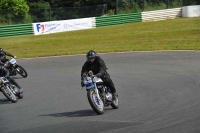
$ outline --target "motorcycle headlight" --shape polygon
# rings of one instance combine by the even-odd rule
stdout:
[[[2,80],[0,78],[0,84],[2,84]]]

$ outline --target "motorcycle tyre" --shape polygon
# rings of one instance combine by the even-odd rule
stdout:
[[[16,72],[22,76],[22,77],[26,78],[28,75],[26,71],[22,66],[18,65],[17,66],[16,68],[15,68]],[[17,68],[21,68],[19,69],[22,70],[24,74],[22,74],[16,70]]]
[[[15,93],[16,96],[20,99],[24,98],[23,97],[23,92],[20,93],[20,91],[18,87],[17,86],[18,91],[16,92]],[[16,91],[14,89],[11,90]]]
[[[103,101],[100,102],[102,102],[103,110],[99,110],[93,100],[93,96],[92,98],[93,94],[95,94],[95,90],[93,89],[91,89],[87,91],[87,94],[88,100],[93,110],[99,115],[103,114],[105,111],[105,107]],[[102,100],[102,99],[101,98],[101,100]]]
[[[11,88],[8,88],[8,86],[4,86],[7,87],[12,96],[14,97],[14,99],[9,96],[6,91],[5,88],[1,89],[1,90],[5,97],[14,103],[18,102],[17,101],[17,99],[15,95],[10,89]]]
[[[113,103],[112,101],[111,105],[113,109],[118,109],[119,107],[119,100],[117,96],[116,96],[114,101],[113,99]]]
[[[23,93],[21,93],[16,96],[20,99],[24,98],[23,97]]]

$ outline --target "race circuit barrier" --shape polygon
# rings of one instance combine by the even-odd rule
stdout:
[[[5,37],[19,36],[32,35],[33,35],[32,25],[31,23],[29,24],[22,24],[12,25],[0,26],[0,38]]]
[[[193,6],[187,6],[183,7],[182,12],[182,17],[200,17],[200,5],[195,5]]]
[[[28,24],[8,25],[4,26],[0,26],[0,38],[3,37],[17,36],[26,35],[39,35],[53,33],[71,31],[77,30],[81,30],[95,28],[106,26],[118,25],[128,23],[139,22],[156,21],[170,19],[174,19],[180,17],[199,17],[200,15],[200,5],[196,5],[194,6],[185,6],[187,7],[169,9],[152,11],[137,13],[122,14],[106,16],[98,17],[84,18],[80,19],[76,19],[57,21],[44,22]]]
[[[154,11],[142,12],[142,22],[152,21],[156,21],[170,19],[174,19],[178,17],[182,17],[182,8],[175,8],[171,9],[159,10]]]
[[[116,25],[123,24],[127,23],[140,22],[142,21],[141,14],[142,13],[130,13],[128,14],[123,14],[113,15],[107,16],[97,17],[95,18],[96,23],[95,27],[100,27],[107,26]]]

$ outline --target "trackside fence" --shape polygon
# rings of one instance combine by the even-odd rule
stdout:
[[[106,16],[100,17],[96,17],[96,26],[94,27],[100,27],[107,26],[116,25],[128,23],[137,22],[141,22],[142,20],[142,18],[141,13],[131,13],[129,14],[122,14],[116,15]]]
[[[0,39],[1,37],[5,37],[20,36],[29,35],[33,35],[32,24],[32,23],[28,24],[22,24],[12,25],[0,26]]]
[[[176,8],[172,9],[160,10],[145,12],[142,12],[142,22],[152,21],[156,21],[170,19],[174,19],[178,17],[182,17],[182,8]]]
[[[139,22],[156,21],[170,19],[174,19],[180,17],[200,17],[200,5],[194,5],[196,6],[191,6],[180,8],[167,9],[163,10],[158,10],[145,12],[133,13],[125,14],[121,14],[106,16],[87,18],[80,19],[76,19],[60,21],[39,22],[38,23],[22,24],[12,25],[0,26],[0,38],[3,37],[17,36],[26,35],[36,35],[53,33],[60,32],[70,31],[75,30],[79,30],[95,28],[107,26],[118,25],[128,23]]]

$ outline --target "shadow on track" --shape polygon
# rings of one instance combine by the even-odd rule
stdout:
[[[13,104],[10,100],[6,99],[0,99],[0,104]]]
[[[12,76],[13,79],[24,79],[24,77],[18,77],[14,76],[16,77]]]
[[[80,110],[76,111],[70,112],[57,113],[53,114],[41,115],[39,116],[46,116],[61,117],[80,117],[93,116],[98,115],[92,110]]]

